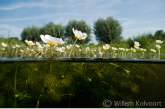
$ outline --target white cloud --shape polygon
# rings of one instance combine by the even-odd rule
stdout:
[[[0,7],[0,10],[7,10],[5,11],[14,10],[20,8],[25,8],[38,7],[44,7],[47,8],[45,7],[50,8],[60,8],[64,6],[60,5],[55,5],[50,3],[40,2],[28,2],[30,3],[27,2],[25,3],[19,3],[11,5],[3,6]]]
[[[0,19],[0,22],[7,22],[20,21],[33,20],[44,19],[48,18],[52,18],[56,16],[68,16],[66,15],[70,16],[68,15],[79,14],[77,13],[56,13],[52,14],[45,14],[37,16],[34,16],[22,18],[14,18],[4,19]]]
[[[108,6],[108,8],[113,6],[119,3],[121,3],[121,0],[105,0],[104,4],[100,6],[103,8],[107,8]]]
[[[163,23],[165,20],[165,19],[161,19],[151,20],[140,21],[135,19],[123,18],[118,19],[121,21],[121,25],[125,28],[123,29],[130,29],[135,28],[135,29],[139,27],[143,27],[141,28],[146,27],[151,28],[151,27],[155,28],[153,27],[159,25],[159,27],[163,27]]]
[[[161,29],[165,30],[165,26],[164,25],[165,19],[160,19],[150,20],[146,20],[142,21],[137,19],[123,18],[119,18],[119,22],[120,21],[123,28],[123,32],[122,35],[123,35],[125,39],[129,37],[137,36],[137,35],[145,33],[149,33],[154,34],[155,32],[155,31],[159,30],[163,30]]]
[[[139,24],[140,23],[141,24],[152,23],[156,23],[165,21],[165,19],[155,19],[157,20],[153,20],[141,21],[135,22]]]

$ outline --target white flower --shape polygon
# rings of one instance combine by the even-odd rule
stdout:
[[[57,39],[59,40],[59,43],[57,43],[61,45],[64,44],[64,40],[63,42],[62,38]]]
[[[85,33],[80,32],[82,31],[74,30],[74,28],[72,28],[72,30],[76,39],[81,40],[86,39],[87,38],[87,34]]]
[[[161,44],[164,42],[160,40],[156,40],[156,43]]]
[[[3,42],[1,43],[3,47],[7,47],[8,45],[5,43]]]
[[[112,50],[116,51],[117,49],[118,48],[112,47]]]
[[[18,48],[21,46],[17,44],[16,43],[15,47]]]
[[[98,54],[102,57],[103,54],[100,50]]]
[[[65,47],[61,47],[63,51],[64,50],[65,52]]]
[[[64,52],[66,50],[62,47],[58,47],[57,46],[56,51],[60,52]]]
[[[130,50],[129,49],[125,49],[126,52]]]
[[[153,52],[156,53],[156,50],[154,49],[150,49],[152,53]]]
[[[51,45],[61,45],[65,42],[60,38],[56,38],[49,35],[45,35],[44,37],[44,35],[40,35],[40,37],[44,43]]]
[[[36,42],[37,47],[38,46],[40,46],[42,45],[38,42]]]
[[[90,48],[89,47],[86,47],[85,51],[88,51],[86,52],[90,51]]]
[[[103,50],[107,50],[110,49],[105,46],[103,46]]]
[[[11,47],[14,49],[17,47],[13,46]]]
[[[125,51],[125,49],[123,48],[119,48],[120,51]]]
[[[110,47],[110,45],[106,44],[104,45],[103,46],[103,50],[108,50]]]
[[[109,44],[105,44],[106,47],[109,48],[110,48],[110,45]]]
[[[140,45],[139,42],[135,41],[134,44],[134,48],[138,49]]]
[[[43,52],[44,46],[43,48],[40,44],[38,47],[38,51]]]
[[[28,41],[26,38],[25,42],[28,46],[32,46],[36,44],[31,41]]]
[[[71,44],[70,44],[65,47],[69,50],[72,46]]]
[[[20,52],[24,52],[25,51],[21,49]]]
[[[75,47],[79,48],[81,47],[77,44],[76,43]]]
[[[161,46],[157,44],[156,46],[159,50],[161,47]]]
[[[141,53],[142,52],[146,52],[146,49],[142,48],[140,48]]]
[[[49,48],[51,46],[49,44],[45,44],[43,45],[45,48]]]

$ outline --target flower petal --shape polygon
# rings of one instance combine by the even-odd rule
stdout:
[[[58,38],[52,37],[51,37],[50,41],[56,43],[54,44],[58,43]]]
[[[49,40],[47,38],[46,39],[44,35],[40,35],[40,37],[44,43],[47,43]]]
[[[82,33],[82,39],[86,39],[87,38],[87,34],[86,33]]]
[[[62,38],[60,38],[59,41],[61,45],[64,44],[64,40],[63,42]]]
[[[72,30],[75,35],[75,31],[73,27]]]
[[[50,42],[52,37],[51,35],[47,35],[46,33],[45,38],[48,39]]]

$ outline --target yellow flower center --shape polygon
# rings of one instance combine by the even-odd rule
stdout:
[[[79,39],[80,40],[82,40],[81,36]]]
[[[106,51],[108,49],[104,48],[102,49]]]
[[[32,45],[28,42],[25,43],[29,46]]]
[[[48,42],[45,44],[54,45],[56,44],[53,42]]]
[[[75,38],[78,39],[79,39],[79,36],[75,34]]]

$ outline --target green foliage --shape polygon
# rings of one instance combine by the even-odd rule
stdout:
[[[54,37],[61,38],[63,38],[64,31],[64,27],[62,25],[58,24],[54,24],[53,22],[49,22],[49,23],[44,25],[40,30],[40,34],[46,35],[46,34],[50,35]]]
[[[70,20],[72,21],[69,21],[65,28],[65,38],[68,38],[66,39],[68,43],[73,43],[75,39],[72,29],[73,28],[86,33],[88,36],[85,40],[77,41],[77,43],[82,44],[88,43],[91,39],[91,35],[90,37],[91,33],[91,29],[90,26],[86,24],[86,22],[82,20],[80,21],[74,20]]]
[[[129,45],[129,47],[133,47],[134,45],[134,40],[132,38],[129,38],[128,37],[127,42]]]
[[[41,40],[40,37],[40,30],[39,32],[40,28],[36,26],[31,26],[33,27],[28,27],[24,28],[21,34],[21,40],[24,42],[26,39],[29,40],[35,41],[34,40],[40,41]]]
[[[128,43],[130,47],[134,47],[134,43],[135,41],[139,42],[141,46],[139,47],[143,48],[147,48],[150,44],[152,39],[149,39],[152,37],[151,34],[141,34],[143,35],[139,35],[132,38],[128,38],[127,40],[127,44]]]
[[[108,17],[104,20],[103,18],[99,18],[98,20],[94,22],[94,28],[93,26],[94,30],[93,28],[94,34],[96,35],[96,39],[99,41],[102,41],[106,43],[115,42],[119,42],[121,38],[121,36],[120,36],[122,32],[122,27],[121,27],[119,22],[117,22],[119,21],[111,17]]]

